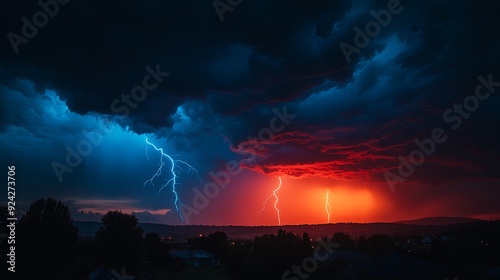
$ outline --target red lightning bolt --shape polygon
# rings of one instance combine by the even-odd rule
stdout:
[[[257,217],[265,210],[267,201],[273,197],[274,195],[275,200],[274,205],[274,209],[276,210],[278,221],[278,225],[281,225],[280,212],[280,211],[277,205],[279,201],[279,199],[277,195],[278,190],[280,189],[282,184],[282,180],[280,176],[279,178],[279,183],[278,187],[274,190],[272,194],[265,199],[263,203],[263,208],[257,213]]]
[[[327,223],[330,223],[331,209],[330,203],[329,200],[329,191],[327,188],[326,196],[326,200],[325,207],[327,214]]]

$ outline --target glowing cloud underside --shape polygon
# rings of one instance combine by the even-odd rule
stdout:
[[[182,164],[188,167],[188,172],[194,172],[198,178],[201,180],[196,169],[186,162],[181,160],[175,160],[170,156],[164,152],[163,148],[159,148],[149,141],[146,136],[146,155],[149,161],[149,156],[147,152],[147,147],[150,146],[152,147],[161,154],[160,159],[159,167],[155,174],[149,179],[144,182],[143,187],[150,183],[154,188],[155,186],[154,181],[157,177],[161,176],[163,168],[165,165],[165,157],[170,163],[170,169],[171,177],[163,184],[159,190],[159,192],[165,188],[169,185],[173,186],[172,187],[172,192],[174,195],[174,202],[175,208],[183,224],[185,219],[179,209],[179,205],[183,205],[181,201],[177,192],[176,187],[181,185],[178,181],[178,176],[176,172],[176,168],[182,171],[182,169],[178,163]]]
[[[331,211],[331,206],[329,200],[329,190],[327,190],[326,194],[326,198],[325,207],[327,214],[327,223],[330,223]]]
[[[266,208],[266,204],[269,199],[274,196],[275,200],[274,205],[274,209],[276,210],[278,222],[278,225],[281,225],[280,211],[277,205],[279,201],[279,199],[277,195],[278,190],[280,189],[282,184],[282,180],[280,176],[279,179],[279,183],[278,187],[274,190],[272,194],[264,200],[263,204],[263,208],[257,213],[257,218]]]

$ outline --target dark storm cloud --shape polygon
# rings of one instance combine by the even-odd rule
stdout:
[[[143,109],[135,111],[130,116],[138,130],[150,130],[173,124],[165,117],[171,114],[188,98],[205,100],[210,93],[220,97],[210,100],[221,100],[226,95],[249,94],[252,98],[245,98],[229,107],[216,103],[212,105],[223,113],[231,113],[271,101],[275,102],[300,96],[304,91],[336,72],[345,65],[333,44],[315,53],[307,48],[308,37],[325,39],[330,36],[335,22],[342,19],[349,7],[348,1],[319,1],[312,3],[293,1],[285,3],[262,1],[249,1],[243,4],[222,23],[218,19],[210,1],[180,1],[152,2],[122,1],[119,6],[111,2],[93,1],[73,1],[61,6],[59,13],[26,44],[21,44],[17,56],[13,50],[8,39],[2,40],[1,70],[3,82],[16,76],[32,80],[40,87],[55,88],[66,100],[70,110],[82,114],[89,112],[111,113],[110,104],[123,93],[128,94],[133,87],[140,84],[147,65],[153,67],[159,63],[161,71],[167,71],[172,74],[155,90],[149,93],[149,99],[139,105]],[[22,16],[29,18],[40,8],[33,0],[31,5],[15,1],[4,2],[0,34],[12,33],[21,34]],[[339,59],[326,61],[325,56]]]
[[[251,168],[267,173],[284,173],[297,176],[321,176],[347,179],[359,175],[382,180],[380,174],[397,166],[397,155],[406,155],[414,149],[413,140],[428,136],[435,127],[444,127],[442,112],[474,91],[478,76],[493,73],[493,80],[500,80],[499,37],[495,1],[457,3],[453,1],[400,1],[402,9],[359,54],[353,54],[351,63],[347,62],[339,46],[342,41],[354,45],[354,27],[364,28],[373,18],[369,11],[385,9],[390,1],[357,2],[343,1],[245,1],[220,22],[211,1],[123,1],[119,4],[99,1],[72,1],[61,7],[58,14],[15,54],[6,37],[1,42],[0,81],[6,85],[16,78],[30,79],[40,88],[54,88],[72,111],[81,114],[96,112],[110,114],[112,102],[141,83],[148,66],[170,73],[122,123],[138,133],[155,132],[161,135],[166,131],[182,145],[188,146],[210,131],[223,132],[236,151],[245,151],[248,136],[257,136],[258,130],[268,125],[272,110],[287,104],[289,112],[298,116],[272,143],[264,144],[265,152]],[[446,181],[457,174],[467,177],[496,176],[493,160],[498,154],[498,97],[493,95],[457,132],[448,131],[450,139],[416,173],[413,180],[435,183]],[[39,8],[34,0],[30,6],[15,0],[3,3],[0,33],[21,32],[21,16],[31,17]],[[7,123],[17,123],[23,121],[9,116]],[[190,115],[184,121],[182,110]]]
[[[255,162],[242,162],[246,167],[268,174],[302,177],[318,176],[339,179],[350,179],[358,177],[384,181],[383,172],[394,171],[399,165],[398,156],[407,157],[417,147],[413,141],[430,137],[433,128],[443,128],[448,136],[446,143],[437,145],[435,153],[424,162],[408,180],[422,183],[435,184],[463,179],[498,178],[498,167],[494,160],[500,152],[496,144],[500,136],[498,128],[499,115],[494,112],[500,101],[496,93],[479,105],[479,109],[473,112],[471,117],[463,120],[463,125],[455,132],[443,118],[443,113],[455,103],[462,104],[465,97],[474,95],[479,76],[487,77],[491,72],[494,81],[500,81],[500,58],[495,47],[499,47],[499,29],[493,24],[495,3],[491,2],[458,4],[448,1],[427,3],[414,3],[404,2],[405,8],[362,52],[358,59],[353,62],[355,68],[352,76],[344,82],[326,81],[311,90],[311,94],[290,104],[289,110],[299,116],[285,132],[277,133],[271,141],[260,141],[261,151]],[[241,135],[234,149],[251,153],[255,143]],[[353,23],[346,22],[342,28],[363,27],[370,19],[366,16],[360,16]],[[260,128],[266,127],[263,122],[260,127],[254,127],[254,137]]]

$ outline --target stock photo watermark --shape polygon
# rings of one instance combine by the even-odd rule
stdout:
[[[8,247],[7,260],[8,268],[7,268],[9,272],[15,272],[16,262],[16,224],[17,220],[16,213],[16,169],[14,165],[12,166],[8,166],[7,177],[7,195],[8,203],[7,212],[7,216],[6,220],[7,224],[6,226],[8,231],[7,235],[8,241],[7,240]]]
[[[115,270],[114,269],[110,272],[116,277],[109,280],[131,280],[135,279],[135,276],[127,275],[125,267],[124,266],[121,270],[121,273],[119,273]]]
[[[192,188],[194,195],[192,201],[193,207],[183,204],[179,204],[179,209],[183,216],[186,224],[189,224],[189,217],[192,215],[197,215],[210,204],[210,200],[216,198],[219,194],[221,189],[225,188],[229,185],[232,176],[240,175],[241,169],[239,162],[232,160],[226,164],[226,168],[216,173],[212,171],[208,173],[213,181],[206,183],[203,188],[203,192],[196,188]],[[290,124],[290,120],[295,119],[297,115],[288,113],[285,105],[280,112],[276,107],[272,111],[274,115],[269,122],[269,126],[259,130],[258,134],[258,138],[247,138],[250,140],[259,140],[256,150],[262,147],[262,143],[273,139],[275,133],[282,132],[286,126]],[[255,158],[255,154],[252,154],[251,159]],[[278,123],[279,120],[282,123]]]
[[[399,0],[391,0],[387,2],[387,9],[383,9],[377,12],[372,9],[369,13],[375,20],[370,21],[365,24],[364,30],[357,26],[354,27],[355,34],[353,38],[353,45],[345,42],[340,42],[339,46],[346,60],[350,64],[352,61],[351,56],[354,54],[360,54],[362,49],[370,45],[372,39],[376,37],[381,33],[382,29],[388,26],[391,22],[394,15],[398,15],[403,11],[404,7]]]
[[[244,0],[228,0],[224,1],[220,0],[213,0],[212,4],[218,16],[220,21],[223,22],[225,18],[224,17],[224,13],[229,12],[233,12],[235,8],[236,7],[240,5],[243,1]]]
[[[319,262],[325,261],[334,253],[334,249],[338,248],[341,244],[331,242],[331,239],[326,239],[326,241],[320,238],[319,242],[320,246],[316,246],[314,250],[313,256],[306,257],[302,262],[301,265],[292,265],[291,269],[285,271],[282,275],[282,280],[293,280],[308,279],[310,275],[318,270],[319,266]],[[321,250],[323,254],[320,254]]]
[[[127,275],[125,266],[123,267],[120,272],[116,271],[116,269],[112,269],[111,271],[103,270],[98,270],[91,273],[89,277],[90,280],[104,279],[105,280],[133,280],[137,276]]]
[[[22,44],[28,44],[30,39],[32,39],[38,35],[39,29],[45,27],[48,23],[50,18],[54,18],[59,12],[62,6],[68,4],[71,0],[51,0],[45,1],[41,0],[36,3],[42,9],[37,11],[32,15],[31,20],[24,16],[21,18],[22,24],[20,35],[14,32],[10,32],[6,35],[12,47],[13,51],[17,54],[19,53],[19,46]]]
[[[83,158],[90,155],[92,152],[94,147],[96,147],[102,143],[104,136],[112,132],[113,128],[110,129],[109,124],[104,126],[104,128],[96,128],[89,131],[85,130],[81,131],[85,139],[78,142],[75,148],[68,145],[65,148],[66,151],[65,164],[55,161],[52,162],[51,166],[60,184],[63,180],[63,175],[66,173],[71,173],[83,162]],[[130,113],[130,109],[134,109],[138,107],[138,104],[146,99],[149,91],[156,89],[170,73],[160,71],[160,64],[156,64],[155,69],[149,66],[144,67],[147,73],[143,78],[141,85],[137,85],[131,89],[130,94],[121,94],[119,98],[115,99],[110,106],[113,113],[118,114],[122,117],[127,117]]]
[[[397,170],[398,174],[388,171],[384,173],[384,177],[391,191],[395,192],[395,184],[403,182],[415,172],[415,167],[421,166],[428,157],[432,156],[435,152],[438,144],[444,143],[449,138],[444,129],[437,127],[432,130],[430,137],[421,140],[417,138],[414,142],[417,148],[410,152],[407,158],[401,155],[398,156],[399,164]],[[456,130],[460,128],[464,119],[468,119],[480,106],[480,102],[484,101],[491,97],[491,94],[495,92],[495,88],[500,87],[500,82],[494,81],[491,72],[486,78],[482,76],[477,77],[478,83],[473,94],[466,96],[460,104],[455,103],[449,108],[445,110],[442,116],[445,123],[450,124],[452,130]]]

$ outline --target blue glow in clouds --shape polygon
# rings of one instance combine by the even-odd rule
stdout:
[[[171,177],[161,186],[160,191],[169,185],[173,186],[172,187],[172,191],[174,195],[174,203],[176,210],[181,220],[184,224],[184,218],[179,209],[179,205],[183,205],[176,190],[176,186],[182,185],[178,181],[178,176],[176,172],[176,168],[180,169],[182,172],[182,168],[177,164],[179,163],[184,165],[188,167],[188,172],[194,172],[198,178],[201,180],[196,169],[188,163],[181,160],[175,160],[170,156],[164,152],[163,148],[159,148],[149,141],[146,136],[146,155],[149,159],[147,152],[147,147],[151,146],[157,151],[161,153],[159,167],[155,174],[149,179],[144,182],[143,187],[149,183],[155,187],[154,180],[162,174],[162,170],[165,164],[164,158],[167,158],[170,163],[170,167]]]

